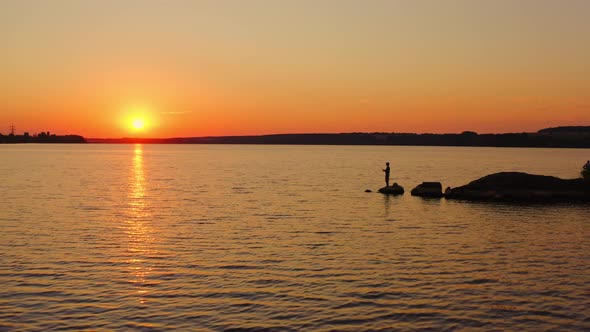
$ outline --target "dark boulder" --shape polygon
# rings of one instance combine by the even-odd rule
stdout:
[[[394,185],[384,187],[379,189],[378,191],[383,194],[390,195],[402,195],[404,192],[404,188],[396,183],[392,184]]]
[[[486,176],[460,187],[445,189],[445,198],[454,199],[481,200],[516,201],[590,201],[590,185],[582,179],[562,179],[550,176],[535,175],[517,172],[502,172]]]
[[[443,197],[442,186],[440,182],[423,182],[423,183],[417,186],[413,189],[412,188],[411,194],[412,196],[431,197]]]

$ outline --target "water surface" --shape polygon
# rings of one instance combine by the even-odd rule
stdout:
[[[0,145],[0,198],[0,330],[225,330],[229,329],[297,331],[428,330],[476,330],[579,331],[590,330],[590,246],[589,205],[549,205],[472,203],[405,196],[391,197],[363,191],[382,187],[384,161],[392,162],[392,179],[409,189],[423,181],[441,181],[445,187],[462,185],[481,176],[497,171],[523,171],[567,178],[576,177],[590,150],[430,147],[188,145]]]

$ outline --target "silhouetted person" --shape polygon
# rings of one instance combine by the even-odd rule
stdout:
[[[589,159],[583,167],[584,170],[590,171],[590,161]]]
[[[386,186],[389,186],[390,170],[389,162],[386,162],[386,168],[382,170],[385,174],[385,178]]]

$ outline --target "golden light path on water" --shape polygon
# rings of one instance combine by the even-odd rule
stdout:
[[[147,289],[147,279],[151,271],[151,267],[146,262],[146,258],[152,252],[151,247],[153,240],[153,231],[150,224],[151,213],[149,208],[149,204],[146,198],[147,192],[147,181],[144,173],[143,156],[143,148],[141,144],[136,144],[134,148],[133,159],[129,177],[128,192],[127,196],[128,202],[126,218],[125,222],[127,226],[126,232],[128,237],[128,250],[131,256],[127,261],[130,267],[132,275],[131,283],[135,285],[135,292],[140,298],[140,303],[144,304],[146,301]]]

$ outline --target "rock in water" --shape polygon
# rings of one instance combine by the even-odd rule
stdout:
[[[404,188],[396,183],[392,184],[394,185],[384,187],[379,189],[378,191],[383,194],[392,195],[402,195],[404,192]]]
[[[370,193],[373,191],[369,189],[367,189],[366,188],[365,193]]]
[[[411,195],[413,196],[430,197],[443,197],[442,188],[442,186],[440,182],[423,182],[423,183],[417,186],[411,191]]]
[[[486,176],[460,187],[445,189],[445,197],[451,199],[482,200],[515,201],[590,201],[590,185],[582,179],[562,179],[550,176],[545,176],[516,172],[502,172]]]

